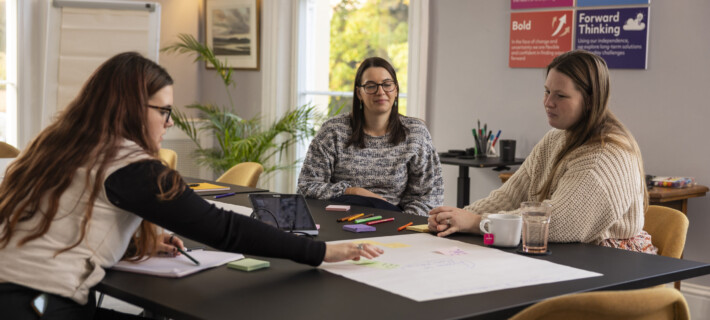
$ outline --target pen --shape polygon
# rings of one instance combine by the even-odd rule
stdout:
[[[348,218],[346,221],[352,221],[360,217],[364,216],[364,213],[362,213],[349,217]]]
[[[179,252],[185,256],[197,265],[200,265],[199,261],[198,261],[184,251],[180,246],[176,245],[175,246],[175,247],[178,251]],[[173,242],[174,235],[175,234],[171,235],[168,242],[170,243],[168,244],[174,245]]]
[[[364,223],[370,221],[381,219],[382,219],[382,216],[373,216],[373,217],[358,219],[357,218],[354,222],[357,224]]]
[[[492,144],[492,146],[495,146],[495,144],[497,141],[501,133],[501,130],[499,130]]]
[[[365,223],[368,225],[372,225],[387,222],[394,221],[395,219],[393,216],[392,218],[388,218],[374,221],[372,221]]]
[[[198,261],[188,254],[182,249],[178,246],[176,246],[176,247],[178,251],[189,259],[197,265],[199,266],[200,265],[199,261]]]
[[[410,222],[402,226],[400,226],[397,230],[397,231],[401,231],[405,229],[407,227],[413,224],[413,222]]]
[[[234,192],[232,193],[228,193],[216,195],[214,198],[217,199],[230,196],[237,194]]]

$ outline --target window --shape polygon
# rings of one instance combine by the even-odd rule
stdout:
[[[358,67],[361,61],[368,57],[379,56],[391,62],[396,70],[400,88],[399,97],[399,112],[407,115],[408,64],[409,45],[408,41],[409,25],[409,0],[304,0],[305,4],[301,16],[304,20],[299,34],[298,93],[298,104],[311,103],[325,111],[327,107],[338,109],[342,106],[345,113],[352,109],[353,82]]]
[[[16,82],[17,68],[16,70],[17,60],[16,49],[17,45],[16,32],[16,0],[0,0],[0,141],[6,142],[17,146],[17,140],[16,117],[17,111],[16,105],[17,87]]]

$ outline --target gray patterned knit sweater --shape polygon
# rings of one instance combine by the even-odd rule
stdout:
[[[599,244],[606,239],[627,239],[638,235],[642,230],[644,223],[644,186],[639,169],[640,163],[637,156],[612,143],[606,143],[603,147],[597,143],[584,145],[575,150],[563,159],[553,179],[550,199],[544,201],[552,204],[552,215],[549,230],[549,241],[554,242],[579,242]],[[553,129],[536,145],[530,155],[521,166],[502,187],[492,192],[488,197],[475,202],[463,209],[476,213],[485,215],[501,211],[510,211],[517,214],[521,201],[537,201],[537,191],[541,189],[551,171],[554,158],[560,151],[566,140],[564,131]]]
[[[326,121],[311,143],[298,180],[298,191],[307,197],[322,199],[330,199],[343,195],[348,187],[361,187],[383,197],[389,202],[400,206],[405,213],[427,216],[429,211],[443,203],[443,182],[440,162],[425,124],[419,119],[400,116],[401,121],[408,130],[405,141],[395,146],[389,143],[389,134],[379,137],[365,136],[365,148],[361,149],[353,145],[345,147],[351,135],[350,114],[339,115]]]

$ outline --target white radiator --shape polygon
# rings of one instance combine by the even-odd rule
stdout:
[[[161,147],[174,150],[177,154],[177,169],[182,176],[214,180],[214,173],[209,168],[202,166],[198,166],[194,160],[193,153],[197,148],[193,141],[182,131],[176,127],[170,127],[164,137]],[[200,143],[203,148],[211,148],[214,144],[213,136],[204,134],[200,138]]]

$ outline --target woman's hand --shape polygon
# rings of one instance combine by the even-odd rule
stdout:
[[[326,244],[326,253],[324,258],[324,262],[337,262],[347,260],[359,260],[361,256],[370,259],[377,257],[385,251],[373,245],[367,244],[343,243],[337,244]]]
[[[481,220],[481,216],[456,207],[443,206],[435,208],[429,212],[428,226],[431,231],[438,232],[436,236],[444,237],[456,232],[480,233],[478,226]]]
[[[344,194],[349,195],[356,195],[376,198],[387,201],[384,198],[366,189],[359,187],[350,187],[345,190]]]
[[[174,257],[180,255],[178,251],[178,247],[184,250],[183,241],[176,236],[168,233],[163,233],[157,236],[157,243],[156,245],[158,254],[162,254]]]

